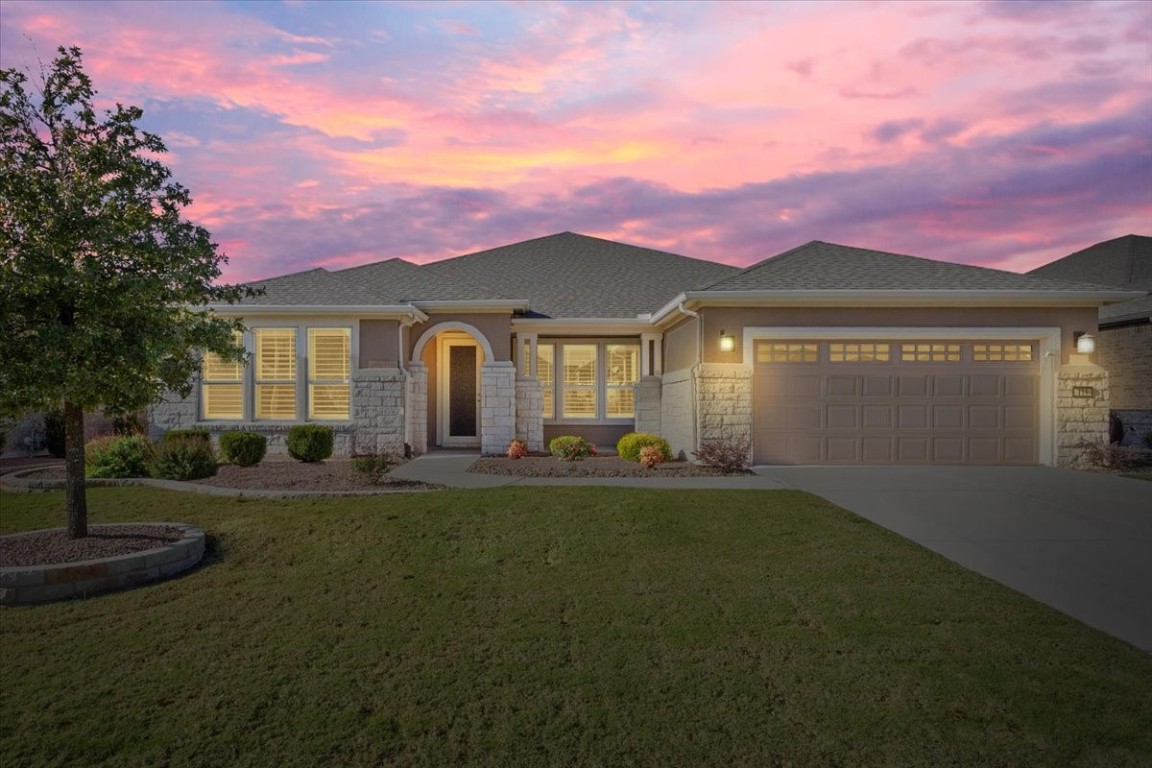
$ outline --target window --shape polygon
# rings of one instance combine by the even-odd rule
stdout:
[[[594,344],[564,344],[562,348],[562,362],[563,370],[562,388],[563,418],[595,419],[597,415],[597,367],[598,347]]]
[[[309,384],[309,418],[317,420],[345,420],[350,418],[351,333],[349,328],[309,328],[308,333]]]
[[[972,348],[972,358],[974,362],[1029,362],[1033,360],[1033,345],[1026,343],[973,343]]]
[[[949,343],[908,343],[901,345],[901,361],[906,362],[960,362],[960,345]]]
[[[242,362],[225,360],[215,353],[207,352],[204,356],[202,363],[202,418],[217,420],[243,420],[243,390],[244,366]],[[237,332],[234,336],[234,344],[238,347],[242,347],[242,335]]]
[[[296,418],[296,328],[264,328],[254,330],[255,347],[255,418],[260,419],[292,420]]]
[[[830,343],[829,348],[829,362],[888,362],[890,358],[890,345],[885,343]]]
[[[606,418],[633,418],[635,413],[634,399],[635,395],[635,387],[639,380],[640,350],[638,345],[610,344],[605,346],[606,364],[606,400],[605,414]]]
[[[555,395],[554,391],[555,383],[554,365],[555,357],[555,344],[537,344],[536,376],[543,386],[543,416],[546,420],[555,418]]]
[[[771,343],[765,342],[757,344],[756,351],[756,361],[762,363],[813,363],[818,361],[818,345],[814,343]]]

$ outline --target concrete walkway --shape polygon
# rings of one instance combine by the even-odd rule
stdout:
[[[908,468],[813,467],[759,467],[756,472],[787,487],[812,492],[1001,583],[1147,651],[1152,651],[1152,482],[1085,472],[1039,467]]]
[[[390,472],[393,477],[443,485],[455,488],[487,488],[509,486],[595,486],[682,489],[781,489],[781,484],[774,479],[757,475],[729,477],[626,477],[604,478],[578,477],[525,477],[468,473],[467,468],[479,458],[476,453],[435,452],[424,454]]]

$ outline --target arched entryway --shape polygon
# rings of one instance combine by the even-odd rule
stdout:
[[[491,399],[491,393],[485,394],[483,370],[494,361],[492,347],[483,333],[467,323],[448,321],[431,326],[422,333],[413,348],[410,367],[425,372],[427,394],[425,430],[427,445],[431,447],[456,448],[481,448],[483,444],[484,421],[483,410],[486,397]]]

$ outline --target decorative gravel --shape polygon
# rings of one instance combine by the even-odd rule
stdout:
[[[178,528],[165,526],[128,524],[124,525],[103,525],[90,527],[88,538],[70,539],[65,531],[40,531],[19,535],[0,537],[0,567],[17,567],[76,562],[113,557],[161,547],[184,537],[184,532]]]
[[[638,463],[629,462],[617,457],[592,457],[577,461],[564,461],[551,457],[530,456],[515,460],[502,457],[490,457],[480,458],[470,466],[468,471],[473,473],[535,477],[687,477],[720,476],[725,474],[715,469],[701,466],[685,461],[679,461],[663,463],[650,470]]]

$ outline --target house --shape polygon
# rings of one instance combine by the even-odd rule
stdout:
[[[634,430],[661,433],[678,453],[689,454],[705,442],[750,436],[756,463],[855,464],[1067,464],[1077,460],[1079,440],[1100,438],[1107,430],[1106,373],[1098,364],[1099,353],[1077,354],[1075,335],[1096,330],[1099,307],[1140,297],[1137,292],[954,264],[815,241],[743,269],[567,232],[423,265],[395,259],[339,271],[317,269],[263,281],[264,295],[217,311],[242,316],[248,329],[239,340],[252,356],[248,365],[224,363],[209,354],[192,397],[170,398],[152,411],[158,428],[256,429],[270,436],[270,450],[283,450],[283,437],[291,425],[312,420],[333,425],[339,454],[460,447],[498,454],[517,436],[539,451],[556,435],[577,434],[603,446]]]
[[[1109,398],[1111,411],[1121,420],[1124,445],[1141,445],[1145,434],[1152,432],[1152,297],[1146,295],[1134,300],[1102,306],[1099,311],[1099,364],[1109,372]],[[1131,234],[1094,245],[1036,269],[1028,274],[1049,279],[1092,282],[1146,293],[1152,290],[1152,237]]]

